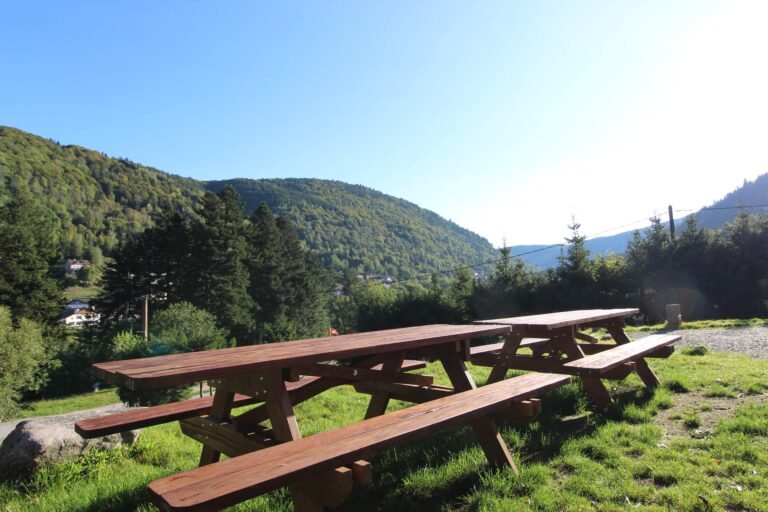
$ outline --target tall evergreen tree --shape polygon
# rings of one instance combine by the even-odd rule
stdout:
[[[276,218],[264,202],[251,215],[250,228],[247,235],[248,248],[246,261],[250,275],[249,292],[255,303],[254,316],[256,320],[256,341],[261,342],[277,341],[291,338],[321,335],[329,324],[328,315],[328,292],[329,284],[324,271],[310,252],[306,251],[294,230],[284,219]]]
[[[722,296],[719,302],[719,315],[739,318],[762,317],[768,314],[768,217],[751,215],[742,211],[733,222],[728,224],[724,231],[723,245],[719,250],[728,254],[728,258],[723,258],[718,269],[720,275],[719,284],[722,289]]]
[[[281,335],[274,331],[274,322],[277,317],[284,314],[283,303],[285,294],[289,292],[281,285],[284,263],[283,258],[282,237],[275,218],[271,211],[265,203],[261,203],[252,213],[250,217],[250,228],[247,232],[247,255],[246,262],[250,278],[248,285],[248,292],[254,302],[254,316],[256,323],[256,342],[264,342],[275,341],[272,337]]]
[[[51,268],[59,257],[58,247],[55,241],[51,220],[46,210],[34,203],[30,195],[22,190],[18,190],[8,202],[0,207],[0,305],[8,306],[14,319],[25,318],[45,324],[51,324],[60,311],[63,298],[58,284],[52,275]]]
[[[249,273],[243,262],[246,250],[244,236],[245,218],[242,205],[233,187],[226,187],[217,194],[208,193],[204,196],[202,207],[199,212],[202,220],[194,225],[192,235],[195,242],[195,254],[191,268],[196,275],[195,289],[191,291],[191,302],[215,315],[223,326],[227,328],[239,344],[247,344],[252,342],[253,321],[252,314],[254,303],[248,292]]]
[[[642,235],[637,230],[628,244],[626,254],[632,278],[638,290],[641,306],[650,319],[656,321],[664,319],[664,305],[666,301],[665,294],[661,292],[667,289],[674,278],[674,273],[669,267],[672,246],[670,237],[659,217],[650,218],[651,225]]]
[[[586,237],[579,232],[581,226],[574,219],[568,228],[571,232],[570,237],[566,237],[567,247],[565,253],[558,258],[558,264],[554,274],[559,292],[553,296],[559,309],[571,309],[577,307],[595,306],[597,302],[595,280],[595,266],[585,245]]]

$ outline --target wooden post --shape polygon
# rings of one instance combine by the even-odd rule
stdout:
[[[366,419],[382,415],[385,413],[390,399],[390,394],[384,390],[380,390],[372,395],[365,416]],[[397,356],[389,358],[382,363],[382,371],[393,372],[399,371],[402,366],[405,357],[402,354]]]
[[[144,339],[148,341],[149,317],[149,294],[144,296]]]
[[[672,242],[676,241],[675,240],[675,227],[673,213],[672,205],[669,205],[668,210],[669,219],[670,231],[670,237]]]
[[[676,329],[680,327],[682,321],[681,312],[681,308],[680,304],[667,304],[666,307],[667,329]]]
[[[209,416],[214,420],[224,421],[229,419],[234,399],[234,393],[223,390],[217,390],[215,394],[211,411]],[[219,461],[221,453],[208,445],[204,445],[201,454],[199,465],[203,466],[214,463]]]

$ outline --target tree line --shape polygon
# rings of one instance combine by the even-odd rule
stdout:
[[[693,216],[687,218],[682,232],[673,239],[659,218],[653,218],[648,229],[635,232],[624,254],[591,255],[585,246],[585,239],[575,222],[569,226],[571,233],[554,269],[539,271],[512,255],[508,248],[503,248],[488,279],[477,279],[469,268],[461,268],[448,280],[435,275],[426,287],[409,290],[390,288],[377,284],[350,282],[349,293],[332,303],[333,320],[345,332],[438,322],[465,322],[473,320],[574,309],[597,308],[639,307],[642,316],[637,320],[646,323],[659,323],[665,319],[665,305],[672,303],[681,304],[684,320],[767,317],[768,313],[768,217],[741,213],[734,221],[717,230],[702,229]]]

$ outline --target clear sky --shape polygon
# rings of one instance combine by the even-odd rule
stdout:
[[[672,205],[677,209],[704,207],[768,168],[768,1],[588,1],[415,2],[91,1],[73,2],[3,2],[0,6],[0,122],[67,144],[77,144],[195,179],[314,177],[361,184],[412,201],[488,238],[494,245],[559,242],[574,215],[585,234],[639,227],[637,222]]]

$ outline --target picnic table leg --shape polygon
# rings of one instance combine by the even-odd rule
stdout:
[[[600,379],[595,377],[581,376],[581,380],[585,389],[592,399],[594,403],[599,410],[604,410],[612,403],[612,399],[607,389]],[[571,327],[553,337],[553,341],[557,340],[556,346],[560,347],[567,356],[572,359],[579,359],[584,357],[584,353],[578,345],[576,340],[574,327]]]
[[[512,333],[505,336],[505,342],[497,358],[497,362],[491,371],[487,382],[491,383],[500,381],[504,379],[508,370],[507,366],[504,364],[507,358],[515,355],[523,338],[522,334]]]
[[[635,370],[645,385],[650,389],[657,387],[660,383],[658,378],[643,357],[634,361]],[[630,343],[631,341],[623,329],[617,325],[613,325],[606,328],[617,344],[623,344]]]
[[[379,416],[385,413],[390,399],[390,394],[384,390],[378,390],[371,397],[368,408],[365,415],[366,419]],[[395,372],[399,370],[402,366],[404,359],[403,355],[402,355],[385,360],[382,365],[382,370]]]
[[[213,419],[220,421],[224,421],[228,419],[230,415],[234,399],[234,393],[223,390],[216,390],[211,411],[209,416]],[[202,449],[199,465],[202,466],[218,462],[222,453],[205,444]]]
[[[489,416],[473,420],[470,424],[480,445],[483,450],[490,465],[497,468],[504,467],[510,467],[516,474],[518,470],[506,445],[500,434],[494,421]],[[446,355],[440,357],[441,362],[456,392],[468,391],[477,388],[476,384],[468,371],[464,362],[455,354]]]
[[[346,468],[339,468],[335,470],[329,470],[335,474],[318,476],[290,486],[291,493],[296,512],[322,512],[325,504],[337,506],[350,494],[353,477],[353,471]],[[264,382],[267,394],[265,403],[275,439],[279,442],[288,442],[302,438],[293,410],[290,397],[281,372],[276,371],[264,374]]]
[[[275,439],[280,442],[288,442],[301,438],[301,434],[294,414],[289,396],[281,372],[270,372],[264,376],[267,394],[266,401],[266,406]],[[291,486],[291,492],[296,512],[322,512],[324,506]]]

